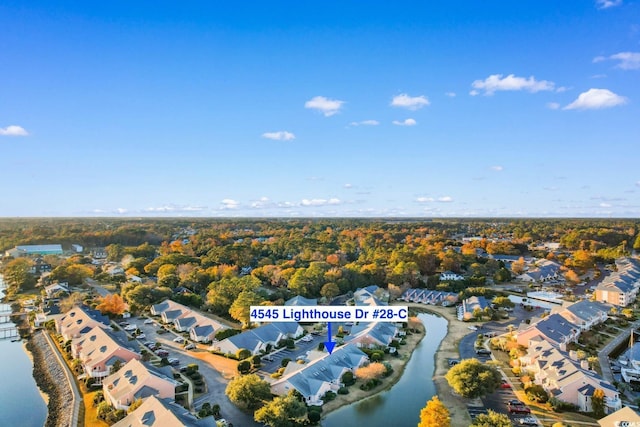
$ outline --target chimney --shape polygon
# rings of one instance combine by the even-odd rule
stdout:
[[[585,359],[584,359],[580,361],[580,365],[582,369],[586,370],[590,370],[589,362]]]
[[[574,361],[576,361],[578,360],[577,356],[577,352],[574,350],[570,350],[569,353],[569,358]]]
[[[561,351],[565,351],[567,350],[566,343],[560,343],[559,347]]]

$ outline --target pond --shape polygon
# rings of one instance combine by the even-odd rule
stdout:
[[[329,414],[322,422],[322,427],[364,426],[369,427],[414,427],[418,424],[420,411],[436,392],[434,383],[432,379],[434,370],[434,355],[447,332],[447,321],[442,317],[432,314],[423,313],[418,316],[426,327],[426,335],[418,345],[412,355],[399,382],[390,389],[357,403],[339,409]]]

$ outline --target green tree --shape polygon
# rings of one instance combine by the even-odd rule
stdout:
[[[333,282],[329,282],[324,285],[321,290],[320,293],[322,296],[328,298],[326,299],[331,299],[335,297],[340,294],[340,290],[337,284]]]
[[[492,304],[496,305],[498,307],[505,307],[512,308],[516,305],[507,297],[503,296],[497,296],[492,300]]]
[[[260,285],[260,281],[252,276],[249,275],[241,277],[226,277],[213,282],[209,286],[209,290],[207,294],[207,302],[214,312],[218,314],[224,314],[228,312],[232,304],[238,297],[241,292],[245,290],[250,290],[255,291]]]
[[[432,397],[432,399],[428,401],[425,407],[421,410],[420,417],[420,421],[417,427],[450,427],[450,418],[449,411],[443,403],[439,399],[437,395]]]
[[[265,424],[270,427],[293,427],[304,420],[307,412],[305,404],[299,400],[292,390],[285,396],[277,397],[255,412],[254,417],[255,421]]]
[[[489,364],[484,364],[475,358],[463,360],[448,371],[445,377],[450,385],[456,393],[468,398],[475,398],[483,396],[496,390],[501,382],[501,375],[495,367]]]
[[[250,321],[250,307],[259,305],[265,300],[253,290],[243,290],[229,308],[229,313],[233,319],[240,321],[244,326],[249,325]]]
[[[36,285],[36,280],[31,271],[33,263],[30,259],[24,258],[17,258],[6,263],[1,271],[4,276],[4,280],[7,285],[7,295],[14,295],[25,289],[31,289]]]
[[[507,269],[503,267],[498,270],[494,275],[494,280],[499,283],[504,282],[505,282],[511,279],[511,273]]]
[[[239,361],[237,365],[237,369],[240,374],[247,374],[251,369],[251,362],[248,360],[241,360],[243,361]]]
[[[260,403],[270,398],[271,396],[270,387],[268,383],[255,374],[249,374],[232,379],[227,386],[225,392],[226,394],[233,403],[237,405],[243,405],[250,409],[254,409],[258,407]]]
[[[605,396],[603,389],[596,389],[593,394],[591,398],[591,404],[594,416],[597,418],[602,418],[605,414],[605,406],[604,402]]]
[[[488,410],[487,414],[479,414],[474,420],[470,427],[511,427],[512,425],[511,421],[506,414],[498,413],[491,410]]]

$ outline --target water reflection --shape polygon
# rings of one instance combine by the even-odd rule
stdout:
[[[387,427],[391,425],[399,427],[414,427],[418,424],[420,411],[435,393],[435,386],[432,379],[434,368],[434,355],[440,343],[447,333],[447,320],[434,314],[420,314],[419,317],[427,329],[427,334],[414,351],[399,382],[390,389],[363,401],[342,408],[328,415],[322,422],[323,427],[363,426],[372,427]]]

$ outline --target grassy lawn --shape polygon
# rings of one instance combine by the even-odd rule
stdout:
[[[83,396],[84,408],[84,427],[107,427],[109,424],[102,420],[98,419],[97,414],[97,406],[93,406],[93,400],[98,390],[88,391],[82,384],[81,391]]]

